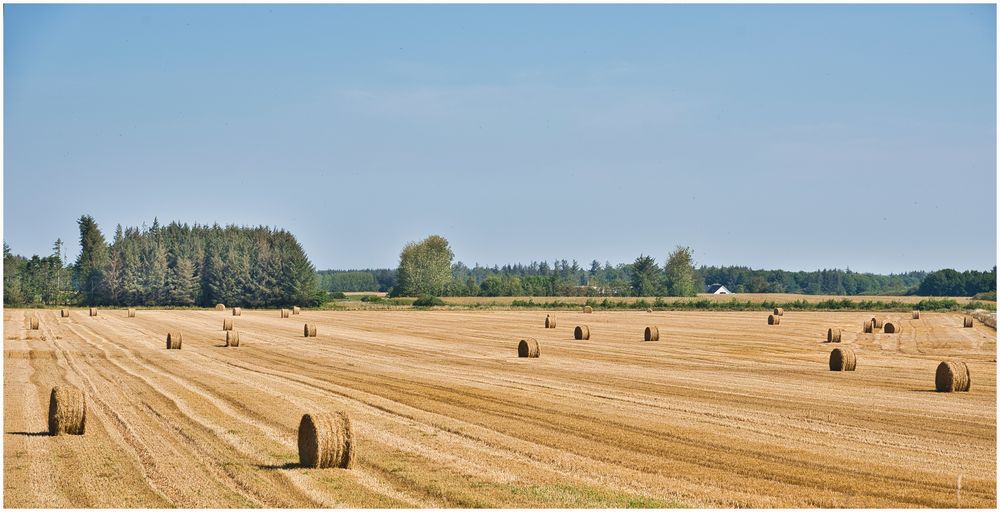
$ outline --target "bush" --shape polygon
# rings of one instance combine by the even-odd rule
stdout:
[[[365,295],[360,298],[360,301],[365,302],[375,303],[379,303],[383,301],[382,297],[373,295]]]
[[[989,291],[985,292],[977,293],[974,297],[974,299],[978,300],[982,300],[997,301],[997,291]]]
[[[829,299],[815,303],[800,299],[788,302],[764,301],[759,302],[745,301],[734,298],[728,301],[714,301],[702,298],[668,301],[658,298],[651,304],[654,308],[664,310],[752,311],[770,310],[776,307],[782,307],[788,311],[892,311],[905,312],[915,309],[925,311],[948,311],[981,309],[994,312],[997,306],[991,302],[973,301],[961,307],[954,299],[925,299],[917,303],[906,303],[894,300],[889,302],[866,300],[855,302],[849,299]],[[600,302],[589,298],[584,304],[604,310],[617,310],[626,309],[643,310],[651,306],[644,300],[631,301],[621,300],[614,301],[606,298]],[[526,300],[515,299],[510,303],[513,308],[575,309],[582,307],[580,303],[557,300],[549,302],[536,302],[532,299]]]
[[[959,304],[954,299],[924,299],[917,303],[915,309],[924,311],[937,310],[959,310]]]
[[[329,292],[327,296],[331,299],[341,299],[339,300],[347,299],[347,296],[342,292]]]
[[[413,302],[413,306],[418,307],[422,307],[441,306],[445,305],[444,301],[439,298],[435,296],[427,295],[422,295]]]
[[[962,309],[969,310],[977,310],[996,311],[996,304],[985,302],[975,301],[971,301],[965,305]]]
[[[308,297],[303,305],[310,307],[315,307],[320,306],[325,303],[328,299],[328,295],[326,291],[314,288]]]

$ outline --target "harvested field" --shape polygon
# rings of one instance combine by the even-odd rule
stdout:
[[[290,322],[272,310],[243,310],[238,325],[247,345],[225,350],[218,321],[229,312],[145,310],[134,318],[113,314],[88,317],[84,308],[59,321],[59,310],[39,310],[40,332],[25,329],[24,310],[4,309],[4,506],[9,507],[950,507],[996,507],[996,331],[983,324],[963,329],[962,314],[923,312],[919,320],[902,319],[900,334],[859,333],[870,313],[788,312],[778,328],[768,327],[760,312],[561,311],[558,329],[545,329],[536,311],[301,311],[301,322]],[[349,413],[353,431],[353,469],[299,467],[297,433],[302,414]],[[50,389],[63,383],[88,394],[85,436],[45,436]],[[967,362],[975,384],[965,393],[935,393],[935,368],[947,359]],[[830,345],[824,343],[829,328],[842,328],[842,346],[852,348],[864,362],[853,372],[829,372]],[[518,358],[514,346],[530,337],[546,348],[543,358]],[[637,333],[654,324],[669,343],[643,343]],[[183,350],[163,350],[167,332],[184,332]],[[573,326],[590,325],[589,342],[573,341]],[[302,321],[318,326],[318,337],[302,340]]]

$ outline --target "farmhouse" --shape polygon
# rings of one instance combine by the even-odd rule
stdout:
[[[721,284],[716,283],[706,287],[705,293],[716,294],[732,294],[726,287]]]

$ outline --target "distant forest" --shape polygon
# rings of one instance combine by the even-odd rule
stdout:
[[[996,267],[986,272],[972,271],[959,272],[949,269],[932,272],[917,271],[887,275],[854,272],[850,270],[829,269],[810,271],[756,270],[741,266],[702,266],[695,269],[697,287],[702,291],[706,285],[721,284],[734,293],[795,293],[815,295],[896,295],[967,296],[996,291]],[[460,262],[452,264],[452,280],[441,295],[452,296],[634,296],[634,264],[602,264],[594,259],[588,267],[583,267],[575,260],[559,260],[552,262],[538,262],[488,267],[477,265],[471,268]],[[323,290],[334,292],[390,291],[397,285],[395,269],[366,269],[362,270],[325,270],[318,272],[318,284]]]
[[[395,295],[491,296],[591,296],[595,297],[656,296],[692,296],[712,284],[722,284],[735,293],[786,293],[840,295],[884,295],[973,296],[996,300],[996,267],[984,272],[944,270],[883,275],[835,269],[808,271],[759,270],[738,266],[693,266],[691,248],[679,247],[660,265],[650,256],[640,255],[634,262],[614,265],[595,261],[584,267],[575,260],[540,261],[489,267],[454,262],[447,240],[437,235],[404,246],[399,269],[327,270],[317,272],[293,234],[283,230],[265,227],[211,226],[172,223],[162,227],[155,218],[151,227],[117,227],[109,244],[92,217],[84,215],[79,220],[81,254],[74,263],[65,262],[63,242],[57,239],[50,256],[19,257],[4,243],[4,304],[8,306],[54,304],[133,306],[211,306],[217,303],[247,307],[270,307],[321,304],[330,298],[330,293],[382,291]]]
[[[315,269],[294,236],[288,232],[265,227],[205,226],[174,223],[161,227],[156,219],[150,228],[116,228],[112,241],[108,244],[92,217],[84,216],[79,219],[81,253],[76,262],[70,266],[63,261],[61,241],[57,241],[50,256],[27,258],[13,254],[4,243],[4,305],[42,304],[63,304],[133,306],[209,306],[219,303],[249,307],[269,307],[316,304],[325,298],[326,293],[317,293]]]

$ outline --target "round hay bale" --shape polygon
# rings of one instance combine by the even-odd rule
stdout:
[[[547,315],[545,321],[545,328],[556,328],[556,321],[555,317],[550,317],[552,316]]]
[[[646,312],[648,313],[652,313],[653,312],[652,308],[647,308]]]
[[[537,340],[530,338],[519,340],[518,349],[518,357],[538,358],[540,354],[539,346]]]
[[[876,318],[873,317],[871,321],[872,321],[873,326],[873,330],[877,330],[883,328],[883,320]]]
[[[920,311],[913,311],[912,314],[912,319],[920,319]]]
[[[830,355],[829,364],[830,371],[854,371],[856,367],[856,355],[853,349],[846,347],[833,349]]]
[[[166,349],[181,349],[182,341],[182,335],[179,333],[168,333],[166,339]]]
[[[769,315],[768,320],[768,325],[779,325],[781,317],[771,314],[773,315]]]
[[[134,318],[136,314],[136,310],[131,308],[127,310],[127,317],[130,318]]]
[[[304,337],[317,337],[317,329],[315,324],[306,323],[304,326]]]
[[[98,316],[98,312],[97,308],[95,308],[91,307],[90,309],[89,307],[89,315],[90,317],[94,317]]]
[[[647,326],[644,331],[644,341],[659,341],[659,332],[657,326]]]
[[[281,309],[280,312],[280,318],[289,318],[290,311],[286,309]]]
[[[234,320],[230,318],[226,319],[224,319],[223,326],[223,330],[225,331],[229,331],[233,330]]]
[[[842,332],[840,328],[829,328],[827,335],[827,343],[840,343],[842,338]]]
[[[34,330],[38,330],[39,328],[39,320],[37,317],[33,316],[29,318],[29,329]]]
[[[863,332],[866,333],[873,333],[874,327],[873,329],[873,324],[871,320],[866,320],[863,325]]]
[[[973,327],[974,323],[974,321],[973,317],[969,316],[965,316],[963,320],[963,327],[965,328],[969,328]]]
[[[937,368],[935,378],[936,390],[939,392],[966,392],[970,390],[971,384],[971,376],[966,362],[954,362],[946,361],[940,363]]]
[[[889,322],[885,322],[883,327],[884,333],[888,334],[892,334],[901,332],[902,328],[901,324],[897,323]]]
[[[215,310],[220,311],[224,311],[226,308],[224,304],[220,303],[219,303],[215,305]]]
[[[298,431],[298,447],[301,466],[315,468],[349,468],[353,466],[354,452],[354,442],[352,424],[349,416],[343,411],[333,413],[313,414],[304,414],[301,420]]]
[[[70,311],[67,309],[61,309],[60,312],[60,316],[63,318],[68,318],[70,315]]]
[[[232,309],[232,315],[235,316],[241,316],[241,308],[239,307],[235,307],[233,308]]]
[[[48,433],[53,436],[62,434],[81,435],[85,434],[86,412],[86,396],[83,391],[75,387],[67,385],[60,385],[52,388],[50,395],[50,401],[48,415]]]
[[[301,312],[301,308],[297,306],[293,306],[292,310],[292,314],[295,315],[299,315]]]
[[[226,347],[239,347],[239,335],[238,331],[231,330],[226,332]]]
[[[784,310],[783,308],[777,307],[773,309],[773,314],[777,316],[783,316]]]
[[[593,313],[593,309],[592,307],[588,305],[583,307],[583,313]]]
[[[574,339],[579,340],[589,340],[590,334],[589,327],[585,325],[581,326],[576,326],[574,330]]]

